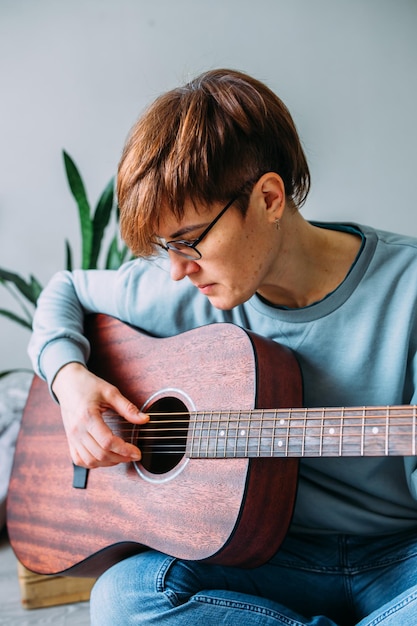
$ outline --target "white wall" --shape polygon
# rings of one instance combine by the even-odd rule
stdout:
[[[78,251],[78,227],[75,206],[67,188],[61,156],[63,147],[74,157],[85,179],[91,200],[95,201],[115,170],[126,133],[146,104],[161,92],[206,69],[221,66],[244,70],[267,82],[283,99],[293,113],[308,155],[313,177],[313,189],[304,214],[314,219],[357,220],[392,230],[417,235],[414,201],[417,134],[415,119],[417,92],[417,1],[411,0],[0,0],[0,266],[28,275],[32,271],[44,284],[55,270],[64,267],[64,239],[68,236]],[[26,351],[28,333],[0,317],[0,369],[27,364]],[[0,308],[11,304],[7,294],[0,287]]]

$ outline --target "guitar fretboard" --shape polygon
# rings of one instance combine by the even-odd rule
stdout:
[[[290,457],[316,457],[407,456],[416,455],[416,406],[392,406],[388,407],[373,407],[298,409],[293,409],[211,412],[200,412],[191,414],[189,432],[187,442],[187,456],[194,458]]]

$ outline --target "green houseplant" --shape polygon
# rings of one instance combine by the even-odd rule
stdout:
[[[69,154],[63,151],[64,166],[69,187],[77,207],[81,238],[81,261],[79,267],[83,269],[95,269],[101,267],[107,269],[116,269],[124,262],[130,258],[129,252],[126,246],[119,241],[118,231],[119,211],[114,199],[114,179],[110,179],[93,210],[88,199],[85,186],[77,166]],[[8,291],[16,303],[18,311],[0,308],[0,315],[27,329],[31,330],[33,315],[37,300],[43,288],[39,280],[31,274],[27,279],[12,271],[0,267],[0,286]],[[72,246],[67,239],[65,243],[66,255],[66,269],[70,270],[74,269]],[[108,228],[113,228],[113,233],[109,240],[106,235]],[[0,378],[10,373],[11,370],[0,372]]]

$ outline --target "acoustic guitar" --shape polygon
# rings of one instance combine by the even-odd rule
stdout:
[[[109,412],[104,417],[114,432],[142,448],[142,461],[89,471],[72,465],[58,405],[52,399],[46,384],[35,375],[22,419],[7,502],[8,530],[11,544],[20,562],[35,573],[96,576],[120,559],[150,548],[181,558],[251,568],[266,562],[278,549],[289,527],[296,495],[299,459],[303,457],[415,455],[416,407],[302,408],[302,380],[295,355],[283,346],[231,324],[212,324],[169,338],[153,338],[105,314],[87,317],[86,332],[92,346],[89,369],[114,384],[152,419],[140,428]]]

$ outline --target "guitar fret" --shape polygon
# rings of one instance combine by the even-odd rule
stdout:
[[[286,415],[286,420],[282,414],[280,415],[278,411],[275,411],[274,413],[273,436],[271,442],[270,452],[270,456],[275,457],[283,457],[287,456],[287,448],[284,443],[288,444],[289,414]]]
[[[209,441],[210,443],[210,425],[213,419],[213,412],[204,412],[204,420],[202,421],[202,425],[200,433],[199,446],[199,456],[206,457],[206,458],[210,456]]]
[[[234,442],[234,457],[236,457],[238,456],[237,451],[238,451],[238,447],[240,431],[240,415],[238,414],[239,415],[236,421],[236,428]],[[230,417],[230,412],[229,415]]]
[[[227,458],[232,458],[236,457],[236,434],[237,428],[234,421],[232,423],[230,411],[226,413],[226,443],[225,454]]]
[[[198,428],[196,430],[196,452],[197,456],[201,457],[205,456],[202,452],[202,443],[205,425],[205,423],[204,418],[203,420],[199,420],[198,424]],[[206,415],[205,413],[204,416]]]
[[[233,437],[231,426],[230,415],[229,411],[226,415],[225,436],[225,458],[229,458],[234,456],[234,450],[232,441]]]
[[[315,409],[311,415],[310,424],[308,431],[309,435],[308,442],[308,446],[306,446],[305,455],[308,456],[323,456],[324,444],[325,422],[324,418],[325,414],[323,409]]]
[[[220,427],[220,421],[219,417],[216,421],[216,427],[215,446],[215,454],[216,458],[220,457],[219,447]]]
[[[190,424],[186,444],[186,455],[189,457],[193,456],[193,443],[195,438],[196,424],[197,422],[195,418],[191,415]]]
[[[232,415],[229,411],[228,416],[228,421],[230,426],[229,431],[229,452],[228,457],[238,458],[242,454],[238,454],[239,446],[239,438],[240,434],[239,430],[240,426],[240,421],[239,412]]]
[[[288,415],[287,426],[287,435],[285,439],[285,456],[288,456],[289,448],[290,435],[291,427],[292,416],[293,412],[291,408],[290,411]]]
[[[250,429],[251,438],[250,436],[249,455],[250,457],[254,456],[255,458],[259,453],[260,428],[260,423],[258,413],[255,414],[255,419],[251,420]]]
[[[260,445],[260,450],[264,451],[264,456],[266,456],[269,451],[269,443],[272,437],[273,423],[270,418],[266,419],[265,412],[262,408],[261,413],[261,417],[263,425],[262,424],[261,431],[262,435]]]
[[[248,418],[246,418],[246,426],[244,430],[245,430],[245,457],[249,456],[248,455],[249,440],[250,428],[250,423]]]
[[[262,424],[262,419],[264,416],[264,412],[261,413],[260,430],[260,436],[258,439],[258,455],[260,454],[262,437],[263,433]]]
[[[343,446],[343,428],[344,412],[344,408],[342,408],[341,411],[341,420],[339,436],[339,456],[342,456]]]
[[[313,423],[310,429],[310,444],[308,449],[306,452],[306,456],[327,456],[335,454],[338,449],[337,444],[337,438],[338,434],[337,427],[339,423],[339,418],[335,419],[332,412],[328,413],[323,409],[314,409],[313,418]],[[318,434],[314,431],[318,430]],[[319,441],[316,443],[316,438]]]
[[[324,426],[324,419],[325,413],[324,408],[321,412],[320,431],[319,453],[320,458],[323,454],[323,446]]]
[[[243,424],[243,418],[242,413],[237,413],[236,424],[236,428],[235,451],[235,457],[241,458],[243,449],[246,453],[247,443],[247,431]]]
[[[236,457],[236,435],[237,427],[236,422],[231,420],[231,413],[232,412],[228,411],[226,420],[227,424],[226,434],[226,454],[227,458],[232,458]]]
[[[223,457],[221,458],[226,458],[227,440],[227,429],[226,425],[222,422],[220,418],[220,413],[219,415],[219,432],[218,443],[221,443],[221,449],[219,452],[218,456]]]
[[[207,429],[207,434],[206,451],[206,455],[209,456],[209,451],[210,433],[212,428],[213,414],[211,411],[209,414]],[[215,449],[217,445],[217,442],[215,442]]]
[[[298,424],[298,428],[297,437],[297,445],[299,446],[299,450],[298,454],[303,457],[305,453],[305,436],[306,416],[306,412],[304,408],[299,410]]]
[[[262,430],[262,416],[256,412],[256,418],[253,422],[253,429],[252,426],[252,420],[250,426],[251,438],[251,442],[252,446],[249,447],[249,456],[259,456],[261,448]]]
[[[263,443],[262,448],[265,452],[265,456],[272,456],[271,451],[273,451],[276,434],[276,412],[267,411],[267,419],[265,418],[267,422],[268,426]],[[263,416],[265,416],[265,410],[262,411]]]
[[[301,456],[304,457],[305,453],[306,435],[306,431],[307,413],[305,409],[304,411],[303,424],[302,438],[301,445]]]
[[[297,409],[291,409],[290,414],[290,419],[288,425],[287,451],[287,456],[293,456],[294,445],[296,442],[295,436],[293,435],[294,429],[296,433],[296,421]]]
[[[201,447],[203,432],[203,426],[204,422],[203,420],[200,424],[200,427],[198,433],[198,437],[197,441],[198,441],[197,455],[200,456],[201,456]]]
[[[276,436],[276,429],[277,417],[277,413],[275,410],[274,414],[272,432],[271,442],[270,451],[270,456],[272,457],[274,456],[274,452]]]

